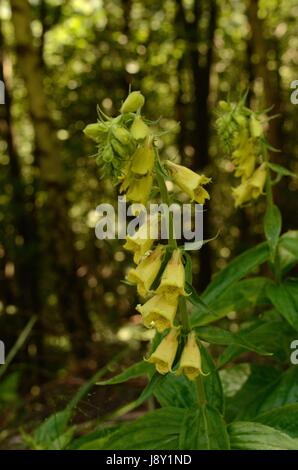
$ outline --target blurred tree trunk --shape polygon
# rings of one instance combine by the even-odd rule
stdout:
[[[281,114],[283,110],[283,105],[281,95],[279,74],[278,69],[273,71],[268,69],[269,49],[277,51],[277,47],[270,48],[269,42],[264,36],[264,21],[258,17],[258,10],[259,0],[249,0],[247,3],[247,16],[250,27],[250,35],[248,49],[254,59],[251,63],[250,67],[251,71],[250,80],[262,79],[263,84],[265,103],[265,108],[273,107],[272,114]],[[282,119],[279,117],[270,122],[270,126],[268,138],[272,146],[282,150],[283,144]]]
[[[55,272],[55,293],[58,299],[59,309],[67,331],[70,335],[73,346],[76,352],[84,354],[90,331],[89,319],[86,313],[82,287],[76,274],[76,253],[74,247],[74,238],[68,213],[69,208],[66,196],[66,182],[64,176],[64,172],[56,138],[50,117],[47,101],[43,85],[43,76],[38,48],[34,47],[34,40],[31,30],[31,8],[27,0],[11,0],[12,20],[15,32],[15,41],[18,66],[27,90],[29,110],[34,130],[36,163],[39,169],[39,178],[42,190],[46,191],[46,200],[42,210],[43,214],[40,223],[40,231],[43,244],[42,249],[43,256],[48,256],[47,262],[50,262],[50,268]]]
[[[40,304],[38,284],[38,259],[36,251],[38,244],[36,237],[36,226],[34,194],[31,196],[26,195],[24,182],[21,172],[19,158],[14,142],[14,138],[12,128],[11,105],[11,99],[10,95],[4,67],[4,42],[2,32],[2,25],[0,19],[0,78],[3,82],[5,86],[5,105],[0,106],[0,125],[1,135],[7,143],[7,152],[9,157],[8,174],[8,178],[13,190],[12,205],[13,222],[15,229],[13,253],[17,290],[17,296],[16,301],[19,311],[23,312],[27,315],[32,314],[38,314],[40,309]],[[15,244],[16,237],[20,237],[21,243]]]
[[[195,171],[199,170],[201,171],[210,163],[209,154],[209,124],[210,120],[208,103],[210,87],[210,76],[213,54],[213,43],[217,14],[217,6],[215,0],[203,3],[199,0],[194,0],[193,21],[189,22],[187,20],[182,0],[178,0],[176,21],[178,24],[178,32],[183,26],[183,36],[186,42],[192,78],[192,84],[194,96],[192,103],[192,118],[194,122],[193,130],[191,136],[191,142],[195,151],[195,157],[192,161],[191,167]],[[211,259],[211,251],[208,243],[199,251],[200,265],[200,274],[198,282],[198,289],[202,290],[207,286],[210,281],[212,272]],[[208,211],[204,211],[204,237],[207,238],[211,235],[209,232],[209,220]],[[207,11],[208,17],[208,25],[207,30],[201,33],[201,27],[200,22],[203,12]],[[206,48],[204,53],[199,53],[199,46],[203,36]]]

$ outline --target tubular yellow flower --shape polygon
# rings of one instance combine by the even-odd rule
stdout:
[[[137,305],[136,310],[140,312],[142,316],[145,326],[149,328],[153,324],[160,333],[165,329],[173,326],[173,322],[177,311],[178,303],[178,297],[169,300],[165,297],[161,295],[155,295],[150,299],[143,305]]]
[[[212,180],[204,175],[200,175],[185,167],[174,163],[170,161],[166,161],[166,165],[170,173],[173,180],[180,188],[182,190],[189,195],[190,198],[200,204],[204,204],[205,200],[210,198],[209,193],[202,187]]]
[[[134,139],[138,140],[142,140],[146,138],[149,135],[150,131],[149,127],[146,124],[141,117],[142,116],[136,116],[130,129],[131,135]]]
[[[201,360],[201,356],[199,348],[196,341],[195,332],[193,331],[188,334],[186,345],[185,345],[181,355],[179,367],[177,371],[177,375],[184,374],[188,377],[189,380],[193,380],[200,374],[205,375],[202,370]]]
[[[141,261],[139,265],[135,268],[130,269],[127,275],[126,279],[130,282],[137,285],[137,289],[140,296],[145,297],[149,293],[151,286],[155,279],[160,269],[164,252],[164,247],[159,244],[153,252]]]
[[[255,199],[259,197],[263,192],[267,176],[267,167],[266,163],[262,163],[257,169],[254,173],[250,179],[250,183],[252,190],[252,197]]]
[[[241,177],[245,179],[249,178],[252,174],[254,170],[256,161],[256,150],[253,141],[246,136],[242,136],[242,141],[239,145],[239,148],[232,153],[232,160],[236,167],[235,174],[236,177]]]
[[[251,188],[247,180],[246,182],[241,183],[238,187],[234,188],[232,188],[232,192],[235,202],[235,208],[239,207],[247,202],[251,200]]]
[[[171,371],[172,366],[175,358],[178,346],[178,342],[179,330],[174,328],[173,327],[168,334],[161,342],[156,349],[147,360],[149,362],[155,364],[156,370],[161,374],[165,374]]]
[[[141,93],[140,91],[133,91],[135,92],[131,92],[123,103],[121,107],[120,111],[123,115],[123,113],[135,112],[143,106],[145,102],[145,98],[144,97]]]
[[[252,176],[247,180],[242,183],[237,187],[232,189],[234,200],[235,198],[235,207],[238,207],[247,202],[253,199],[257,199],[263,192],[264,186],[266,181],[267,173],[267,168],[266,163],[259,166]]]
[[[134,178],[127,191],[126,194],[127,199],[133,202],[144,204],[146,204],[150,194],[152,188],[153,180],[153,176],[150,174],[147,175],[140,178]]]
[[[179,295],[186,295],[184,288],[185,282],[185,272],[181,257],[181,251],[177,248],[173,253],[171,258],[168,263],[162,275],[160,284],[156,292],[159,294],[163,294],[169,299],[175,298]]]
[[[152,170],[154,163],[155,158],[154,149],[152,143],[152,139],[148,138],[146,142],[137,149],[132,158],[131,171],[136,174],[141,175],[145,175]]]
[[[123,247],[125,249],[134,253],[134,262],[137,264],[145,253],[150,249],[154,242],[154,237],[153,239],[154,231],[158,233],[158,226],[155,225],[158,224],[158,217],[149,217],[143,225],[139,229],[135,234],[131,236],[129,234],[126,238],[126,242]]]

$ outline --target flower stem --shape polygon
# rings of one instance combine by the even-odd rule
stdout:
[[[197,395],[198,403],[200,406],[206,404],[207,402],[204,385],[202,375],[199,375],[196,380],[197,391]]]
[[[180,296],[179,301],[179,309],[181,320],[183,331],[187,334],[190,330],[189,318],[186,305],[186,299],[184,296]]]

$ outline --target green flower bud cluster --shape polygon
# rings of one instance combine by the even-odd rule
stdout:
[[[120,110],[120,114],[114,118],[107,116],[98,108],[98,122],[87,125],[84,130],[86,136],[96,142],[98,150],[96,156],[96,161],[101,168],[104,176],[111,177],[114,182],[118,183],[123,174],[125,168],[137,149],[149,135],[150,131],[148,126],[141,116],[140,111],[146,101],[144,97],[138,90],[130,93],[123,103]]]

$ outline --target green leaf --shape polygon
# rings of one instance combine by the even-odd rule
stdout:
[[[151,412],[131,423],[124,425],[105,439],[100,450],[174,450],[179,449],[179,436],[185,412],[185,410],[174,407],[166,407]]]
[[[293,172],[289,170],[285,167],[284,166],[272,163],[267,164],[269,165],[270,169],[277,173],[278,174],[282,176],[288,176],[297,177],[297,175]]]
[[[202,366],[203,372],[209,374],[203,378],[206,396],[208,397],[208,401],[209,405],[218,410],[222,415],[224,411],[224,397],[223,390],[221,382],[217,368],[215,366],[211,356],[201,343],[200,349],[202,360]]]
[[[187,379],[184,375],[178,376],[171,374],[166,374],[161,380],[154,390],[154,395],[162,407],[171,406],[182,408],[189,408],[195,406],[197,400],[196,387],[194,382]]]
[[[283,373],[277,381],[273,383],[271,387],[267,391],[266,397],[261,404],[258,409],[258,414],[262,413],[269,410],[288,404],[298,403],[298,367],[293,366]]]
[[[66,410],[58,412],[52,415],[48,418],[36,429],[33,435],[33,439],[36,446],[40,446],[44,448],[50,448],[53,442],[58,440],[60,436],[64,434],[65,430],[71,415],[71,411],[67,408]]]
[[[273,389],[278,382],[281,372],[278,370],[270,366],[254,364],[248,364],[250,371],[247,379],[243,378],[243,384],[239,390],[231,397],[226,397],[226,417],[229,421],[233,420],[237,417],[238,420],[247,420],[254,419],[255,416],[259,414],[259,409],[266,398],[268,391]],[[229,370],[229,369],[222,371],[223,373]]]
[[[282,219],[280,211],[277,206],[273,204],[269,204],[266,211],[264,219],[264,230],[266,238],[269,244],[272,256],[272,261],[274,258],[279,238],[281,231],[282,223]]]
[[[194,309],[191,316],[191,323],[193,326],[204,325],[217,320],[232,312],[238,312],[247,308],[253,308],[257,305],[261,305],[269,302],[265,295],[265,287],[271,281],[263,277],[255,277],[252,278],[241,280],[234,283],[223,292],[220,296],[210,303],[208,311],[202,311],[202,309]]]
[[[294,266],[295,266],[298,261],[298,231],[291,230],[287,232],[280,237],[278,245],[278,251],[280,263],[280,267],[283,274],[290,270]]]
[[[67,449],[72,450],[94,450],[99,449],[103,445],[106,440],[106,438],[117,430],[120,429],[121,425],[116,425],[118,426],[104,427],[74,440],[73,440],[67,448]]]
[[[179,449],[184,450],[229,450],[229,438],[227,432],[226,426],[221,416],[217,410],[207,405],[201,405],[200,407],[187,411],[184,417],[181,430],[179,442]]]
[[[153,365],[145,361],[140,361],[110,379],[99,382],[97,382],[97,385],[108,385],[119,384],[127,381],[133,378],[139,377],[145,375],[152,375],[152,372],[155,370]]]
[[[283,283],[277,284],[272,283],[267,286],[266,292],[270,300],[275,307],[279,312],[289,323],[298,332],[298,280],[296,281],[288,281]]]
[[[264,348],[253,343],[246,339],[244,332],[236,333],[231,333],[230,331],[222,329],[218,327],[208,326],[196,328],[197,333],[200,338],[207,342],[222,345],[232,345],[239,346],[244,349],[253,351],[259,354],[264,355],[271,355],[271,353],[264,350]]]
[[[252,322],[247,326],[245,326],[236,334],[242,337],[261,354],[268,353],[272,354],[281,361],[288,362],[289,354],[289,345],[292,339],[294,339],[295,331],[280,317],[278,313],[274,316],[272,311],[271,315],[263,316],[262,320],[258,319]],[[229,345],[226,349],[220,356],[217,363],[219,368],[221,367],[246,351],[243,347],[236,345]]]
[[[268,244],[265,242],[246,251],[237,257],[232,261],[222,270],[216,275],[202,295],[202,300],[209,305],[224,292],[225,292],[227,288],[253,270],[261,264],[268,260],[269,256],[269,249]]]
[[[231,449],[236,450],[298,450],[298,440],[291,437],[271,427],[261,424],[253,422],[240,422],[242,421],[233,423],[228,426],[228,430],[230,437]]]
[[[278,407],[255,417],[254,421],[270,426],[283,432],[294,438],[298,438],[298,403]]]

